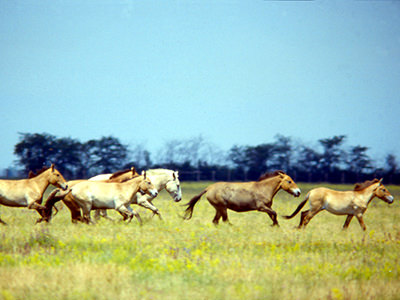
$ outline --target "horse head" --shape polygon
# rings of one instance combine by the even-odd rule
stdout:
[[[66,181],[59,171],[56,169],[55,168],[53,163],[49,169],[49,180],[48,178],[49,183],[55,186],[64,190],[67,190],[68,186],[67,182]]]
[[[152,184],[150,180],[146,175],[146,171],[142,171],[143,180],[140,181],[139,186],[139,192],[143,195],[147,194],[148,195],[154,198],[158,195],[158,192],[154,185]]]
[[[380,179],[377,187],[374,191],[374,195],[380,199],[390,204],[393,203],[394,199],[394,198],[387,189],[382,183],[382,180],[384,179]]]
[[[287,192],[291,194],[295,197],[299,197],[301,193],[301,191],[298,187],[297,185],[292,178],[288,175],[282,172],[281,174],[280,172],[281,182],[281,188]]]
[[[174,201],[177,202],[181,201],[182,197],[181,187],[180,186],[180,182],[178,178],[178,171],[173,171],[172,174],[172,179],[166,183],[165,189],[166,189],[169,194],[173,197]]]

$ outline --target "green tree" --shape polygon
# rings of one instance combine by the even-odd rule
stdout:
[[[340,148],[344,142],[346,137],[344,134],[340,136],[335,136],[331,138],[322,139],[318,140],[323,147],[323,151],[320,162],[322,173],[323,171],[326,182],[329,178],[329,176],[336,175],[340,169],[340,165],[345,161],[345,152]]]
[[[55,148],[56,144],[56,137],[52,135],[44,133],[42,134],[19,133],[20,136],[19,141],[14,148],[14,153],[18,158],[17,163],[23,167],[23,171],[27,173],[31,170],[36,171],[34,170],[40,169],[44,166],[50,166],[51,162],[57,164],[56,155],[57,149]]]
[[[368,148],[369,147],[364,147],[359,145],[351,148],[348,154],[348,159],[347,163],[348,167],[348,171],[355,174],[356,176],[356,181],[360,181],[360,175],[364,173],[369,172],[372,168],[372,161],[366,152],[367,152]]]
[[[84,144],[82,148],[85,150],[84,158],[87,170],[87,174],[91,176],[96,174],[103,173],[108,173],[113,172],[120,169],[127,163],[127,159],[129,151],[127,146],[122,144],[119,139],[111,136],[107,137],[103,137],[98,140],[90,140]]]
[[[291,138],[279,134],[279,135],[275,136],[276,140],[274,144],[274,156],[273,160],[274,162],[272,167],[275,169],[280,169],[286,172],[291,172],[292,167],[293,151],[293,147]]]

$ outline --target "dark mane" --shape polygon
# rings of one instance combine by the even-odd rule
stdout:
[[[111,175],[109,179],[112,179],[117,177],[123,174],[132,171],[129,169],[125,169],[127,170],[121,170],[116,172]]]
[[[368,187],[380,181],[378,179],[374,179],[372,180],[368,180],[362,183],[359,183],[355,184],[354,189],[354,191],[359,191],[363,190]]]
[[[41,167],[43,168],[39,170],[34,173],[33,171],[29,171],[28,176],[29,179],[33,178],[39,175],[49,169],[51,167]]]
[[[276,170],[272,172],[267,172],[261,175],[259,179],[257,180],[260,181],[270,178],[278,176],[281,174],[286,175],[286,173],[281,170]]]

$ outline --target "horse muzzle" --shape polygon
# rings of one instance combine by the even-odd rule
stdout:
[[[149,190],[149,192],[152,198],[153,196],[153,198],[157,197],[158,193],[158,191],[156,190]]]
[[[294,196],[295,197],[299,197],[301,194],[301,190],[298,188],[294,189],[292,189],[292,193]]]
[[[394,202],[394,198],[391,194],[390,196],[385,197],[386,202],[390,204],[392,204]]]
[[[179,202],[183,199],[181,197],[177,196],[175,196],[174,199],[175,202]]]
[[[64,183],[66,184],[60,184],[60,188],[65,191],[68,189],[68,184]]]

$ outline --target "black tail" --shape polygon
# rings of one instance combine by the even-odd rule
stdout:
[[[200,199],[207,191],[207,189],[206,189],[199,194],[200,195],[195,196],[186,204],[184,204],[188,206],[185,211],[183,218],[186,220],[188,220],[192,217],[193,211],[195,205]]]
[[[294,216],[298,214],[298,213],[304,206],[308,200],[309,199],[309,195],[308,193],[304,201],[300,203],[298,207],[296,209],[291,215],[287,216],[283,216],[284,218],[289,219],[293,218]]]

